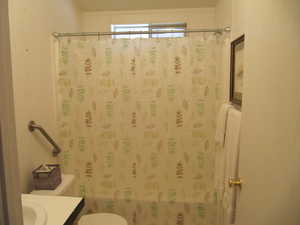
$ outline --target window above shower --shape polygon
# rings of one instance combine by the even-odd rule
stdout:
[[[187,27],[187,23],[157,23],[153,24],[112,24],[111,27],[111,32],[116,32],[150,32],[146,34],[131,34],[113,35],[112,37],[116,39],[125,38],[173,38],[171,37],[178,38],[186,36],[184,35],[186,34],[182,31],[185,31]],[[165,33],[157,34],[151,32],[164,32],[166,31],[180,31],[177,33]]]

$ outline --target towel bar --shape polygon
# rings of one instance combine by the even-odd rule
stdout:
[[[55,158],[61,151],[60,147],[56,144],[56,143],[44,129],[44,128],[39,125],[37,125],[34,121],[30,121],[28,125],[28,128],[30,132],[32,132],[36,129],[40,131],[41,133],[46,139],[54,148],[52,153]]]

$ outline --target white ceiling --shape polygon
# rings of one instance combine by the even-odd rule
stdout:
[[[101,11],[124,10],[134,10],[157,9],[164,9],[185,8],[193,8],[208,7],[212,7],[216,5],[217,0],[75,0],[83,11]]]

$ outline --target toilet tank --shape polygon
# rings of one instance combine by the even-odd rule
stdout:
[[[63,196],[71,196],[73,195],[73,191],[74,185],[75,176],[71,174],[62,174],[62,181],[60,185],[58,185],[56,189],[52,190],[34,190],[29,194],[40,195],[44,195]]]

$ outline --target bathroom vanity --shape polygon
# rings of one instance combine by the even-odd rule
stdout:
[[[25,221],[25,225],[72,225],[83,208],[84,206],[84,199],[79,197],[54,196],[48,196],[29,194],[22,194],[23,216]]]

